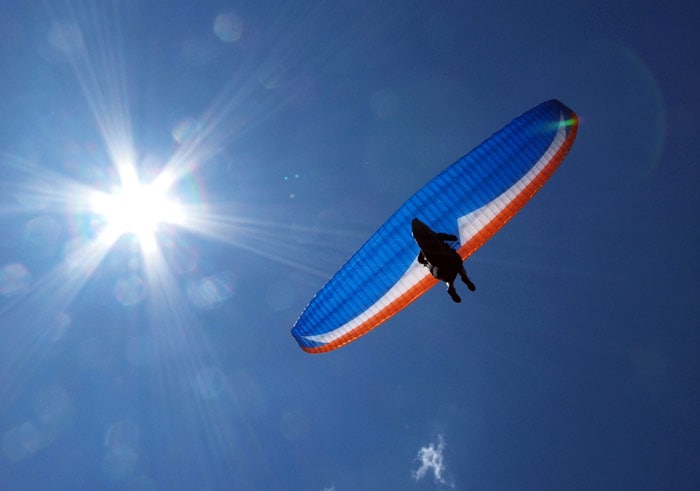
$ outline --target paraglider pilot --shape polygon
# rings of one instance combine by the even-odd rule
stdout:
[[[458,274],[470,291],[475,291],[476,287],[468,277],[461,257],[446,241],[455,241],[459,238],[451,234],[433,232],[425,223],[414,217],[412,223],[413,236],[420,249],[417,261],[427,268],[435,278],[447,283],[447,291],[454,302],[461,303],[461,299],[453,285]]]

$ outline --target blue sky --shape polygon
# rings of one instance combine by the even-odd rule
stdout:
[[[697,111],[700,8],[695,2],[424,2],[141,2],[137,0],[33,3],[9,0],[0,15],[0,341],[0,478],[4,489],[303,489],[308,490],[409,489],[694,489],[698,487],[700,302]],[[478,288],[457,306],[437,287],[372,333],[333,353],[310,356],[299,349],[288,331],[315,292],[390,215],[426,181],[524,111],[554,97],[578,112],[582,124],[571,153],[542,191],[465,265]],[[145,219],[133,227],[101,207],[129,176],[166,188],[177,210],[152,233]]]

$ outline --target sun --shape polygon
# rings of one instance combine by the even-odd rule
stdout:
[[[124,165],[119,168],[121,185],[111,193],[96,192],[91,201],[91,208],[93,213],[102,218],[105,224],[105,228],[101,235],[103,240],[112,243],[125,234],[132,234],[137,237],[144,252],[151,252],[157,247],[155,235],[161,225],[166,224],[180,224],[183,219],[183,212],[176,199],[171,196],[170,189],[173,180],[164,173],[159,175],[153,182],[146,184],[139,181],[135,167],[131,165]]]

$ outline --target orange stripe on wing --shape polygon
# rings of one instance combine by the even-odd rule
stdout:
[[[347,344],[367,333],[397,313],[437,283],[436,279],[429,275],[425,275],[421,280],[408,290],[374,315],[348,333],[322,346],[312,347],[307,347],[301,346],[303,350],[310,353],[319,353],[331,351]]]

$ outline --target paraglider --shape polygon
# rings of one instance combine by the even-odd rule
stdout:
[[[453,299],[454,281],[458,274],[471,290],[473,285],[462,268],[462,263],[511,219],[544,184],[559,166],[572,146],[578,127],[578,118],[573,111],[557,100],[550,100],[522,114],[469,153],[455,162],[420,189],[395,212],[340,269],[314,297],[294,325],[292,334],[303,350],[312,353],[326,352],[342,346],[367,333],[407,306],[440,280],[448,283],[448,292]],[[446,263],[449,270],[447,274],[440,273],[439,259],[435,259],[434,252],[424,250],[437,246],[437,242],[453,238],[460,243],[454,254]]]

